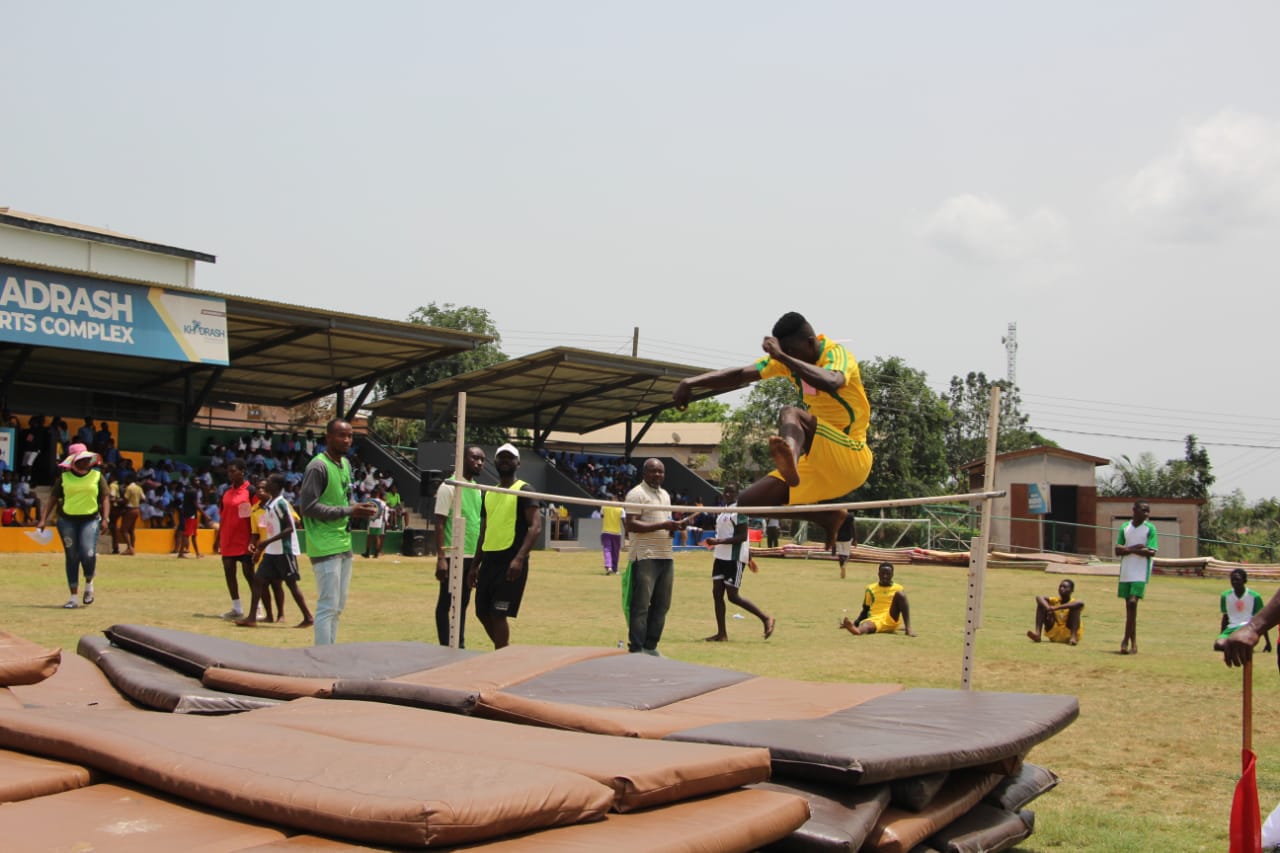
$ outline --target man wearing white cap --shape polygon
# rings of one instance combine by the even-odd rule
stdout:
[[[506,647],[510,641],[508,619],[517,617],[528,575],[528,556],[541,530],[541,514],[536,500],[495,492],[485,492],[482,505],[479,540],[468,583],[475,588],[476,613],[496,649]],[[495,451],[495,463],[499,476],[499,487],[521,491],[527,484],[515,477],[519,464],[519,450],[507,442]]]

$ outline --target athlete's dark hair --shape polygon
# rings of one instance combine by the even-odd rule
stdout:
[[[807,321],[802,315],[797,312],[786,312],[774,325],[772,329],[772,336],[780,339],[792,336],[798,332],[807,325]]]

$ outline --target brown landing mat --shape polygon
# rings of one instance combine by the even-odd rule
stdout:
[[[0,836],[7,850],[88,851],[95,853],[229,853],[284,838],[282,831],[200,809],[124,785],[100,784],[0,807]]]
[[[804,823],[809,814],[804,799],[771,791],[742,790],[634,813],[610,816],[603,822],[566,827],[460,849],[490,853],[746,853],[757,850],[786,835]]]
[[[61,658],[61,649],[49,649],[0,629],[0,687],[35,684],[51,676],[58,668]]]
[[[767,782],[751,787],[802,796],[808,802],[811,816],[803,826],[766,848],[773,853],[856,853],[890,802],[890,792],[888,784],[848,787],[800,782],[789,783]]]
[[[913,847],[969,811],[1004,778],[1000,774],[977,771],[959,771],[951,775],[947,783],[927,807],[919,812],[912,812],[891,806],[884,811],[866,840],[863,849],[875,853],[908,853]]]
[[[135,705],[120,693],[100,669],[89,661],[76,655],[67,655],[54,675],[40,683],[10,688],[10,693],[25,708],[56,708],[136,709]]]
[[[615,810],[630,811],[734,788],[768,779],[770,762],[767,750],[667,742],[651,742],[522,726],[373,702],[303,699],[245,715],[254,722],[315,733],[350,741],[452,753],[480,758],[506,759],[574,772],[611,787],[616,795]]]
[[[101,774],[97,774],[85,767],[18,752],[0,750],[0,803],[8,803],[80,788],[99,780]]]
[[[220,667],[210,667],[203,672],[200,682],[209,689],[284,701],[304,697],[315,697],[322,698],[333,695],[335,682],[333,678],[286,676],[267,673],[259,673]]]
[[[166,794],[261,821],[364,843],[415,846],[463,843],[602,817],[613,803],[613,790],[577,774],[523,763],[348,741],[254,722],[245,714],[211,717],[106,710],[54,709],[0,712],[0,746],[65,760],[76,760]]]

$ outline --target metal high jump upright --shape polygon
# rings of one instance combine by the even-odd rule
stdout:
[[[978,536],[971,539],[966,610],[965,638],[963,652],[961,685],[963,690],[970,690],[977,630],[981,627],[983,598],[992,511],[992,497],[983,498]],[[995,475],[995,460],[998,437],[1000,386],[992,385],[991,393],[984,472],[984,492],[989,494],[994,491]]]

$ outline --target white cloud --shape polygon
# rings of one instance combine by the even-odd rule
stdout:
[[[938,249],[966,260],[987,263],[1007,262],[1058,255],[1065,249],[1068,239],[1068,229],[1065,219],[1051,209],[1041,208],[1020,218],[1013,215],[1000,203],[988,197],[965,194],[945,199],[925,221],[922,231],[924,238]]]
[[[1173,152],[1148,164],[1129,179],[1124,189],[1123,203],[1130,214],[1140,223],[1158,233],[1182,239],[1211,240],[1235,228],[1256,226],[1280,218],[1280,123],[1264,117],[1226,110],[1199,124],[1183,128]]]

